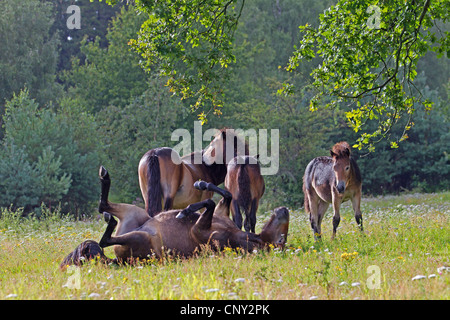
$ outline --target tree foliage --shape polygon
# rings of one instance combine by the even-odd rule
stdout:
[[[434,192],[450,188],[450,169],[449,160],[450,138],[450,129],[449,114],[445,106],[446,102],[440,98],[436,89],[430,89],[425,85],[426,79],[423,72],[417,76],[416,84],[425,98],[433,102],[436,108],[432,112],[417,108],[413,117],[414,126],[408,133],[408,139],[403,143],[399,144],[398,148],[393,149],[388,141],[380,141],[375,152],[369,154],[361,152],[362,157],[358,161],[364,172],[365,192],[375,194],[395,193],[404,190],[416,190]],[[401,134],[403,129],[400,125],[392,129],[394,134]],[[372,124],[369,130],[376,125]]]
[[[14,96],[6,105],[5,114],[3,118],[5,132],[0,159],[0,193],[4,194],[1,199],[0,206],[23,206],[29,209],[39,206],[43,202],[47,205],[56,204],[60,201],[66,209],[76,211],[80,208],[88,208],[95,197],[97,188],[96,177],[92,175],[99,165],[99,157],[97,151],[88,142],[95,131],[94,123],[80,113],[72,114],[67,112],[55,113],[49,108],[40,108],[38,103],[29,97],[29,92],[25,90]],[[80,134],[83,127],[87,129]]]
[[[58,59],[58,72],[70,69],[72,65],[71,59],[77,58],[84,62],[84,57],[81,51],[81,40],[88,43],[97,42],[102,49],[108,46],[108,40],[105,36],[107,32],[111,18],[115,16],[124,6],[121,2],[114,6],[110,6],[100,2],[88,0],[42,0],[48,2],[53,8],[53,12],[54,22],[51,31],[57,31],[60,41],[60,53]],[[80,29],[71,29],[67,28],[67,20],[74,13],[67,10],[70,5],[77,5],[80,9]]]
[[[5,0],[0,2],[0,107],[8,100],[12,98],[13,94],[24,88],[28,88],[29,94],[40,102],[46,103],[60,94],[59,87],[55,82],[58,57],[58,50],[59,40],[57,34],[51,30],[53,23],[51,5],[37,0]]]
[[[167,86],[184,99],[188,99],[193,110],[206,106],[206,110],[199,111],[199,119],[206,122],[206,113],[212,111],[217,115],[221,114],[223,92],[222,88],[228,75],[227,66],[236,61],[232,50],[233,36],[246,0],[186,0],[152,1],[136,0],[136,8],[149,17],[142,26],[137,39],[130,40],[134,48],[139,51],[145,60],[143,64],[147,69],[155,69],[159,73],[167,78]],[[112,5],[118,1],[112,0],[106,0]]]
[[[356,1],[343,0],[321,13],[319,27],[314,27],[308,23],[300,27],[304,34],[299,47],[295,49],[287,67],[289,71],[297,69],[301,60],[310,60],[319,55],[321,62],[312,72],[313,86],[317,91],[310,104],[310,109],[315,110],[324,103],[326,107],[351,106],[346,115],[350,126],[361,135],[356,145],[360,150],[365,144],[373,152],[374,142],[389,135],[392,126],[404,116],[411,118],[419,103],[427,109],[431,108],[431,102],[423,98],[414,83],[417,72],[418,60],[431,50],[441,56],[448,51],[448,32],[440,29],[448,20],[448,0],[406,2],[402,0],[385,2],[360,0]],[[212,101],[214,113],[220,116],[225,92],[222,87],[223,80],[229,78],[228,65],[236,61],[234,42],[236,29],[246,3],[242,1],[177,1],[153,2],[136,0],[137,9],[149,15],[147,21],[143,24],[137,40],[131,42],[145,59],[146,66],[155,68],[169,78],[167,85],[184,99],[195,98],[190,106],[195,110],[208,101]],[[395,147],[399,141],[405,140],[413,122],[409,121],[404,127],[404,131],[391,145]],[[379,124],[374,132],[363,132],[364,125],[371,120],[377,120]],[[281,92],[291,93],[295,85],[286,81]],[[279,0],[273,6],[274,15],[282,10]],[[198,117],[205,122],[207,113],[203,109]],[[111,5],[117,0],[107,0]]]
[[[96,37],[94,42],[85,37],[81,42],[80,48],[83,58],[76,57],[72,58],[72,68],[63,72],[63,79],[71,97],[78,100],[80,104],[84,105],[85,110],[95,113],[109,105],[113,105],[123,108],[132,101],[134,97],[138,96],[144,92],[148,85],[144,71],[139,65],[139,56],[128,46],[128,41],[135,36],[144,20],[142,16],[137,16],[133,9],[122,8],[118,15],[112,18],[110,25],[104,37],[108,43],[106,47],[102,47],[102,37]]]
[[[349,125],[357,132],[362,132],[355,146],[361,149],[364,145],[368,145],[369,150],[374,150],[374,143],[390,134],[392,126],[405,115],[408,119],[400,135],[392,139],[391,146],[398,147],[398,142],[407,139],[407,131],[412,127],[412,116],[420,104],[427,110],[431,110],[432,102],[424,98],[415,84],[418,60],[431,50],[437,52],[439,57],[445,54],[449,57],[449,33],[440,29],[440,23],[447,23],[449,2],[443,1],[368,1],[363,0],[347,1],[342,0],[320,15],[320,25],[316,28],[306,24],[300,27],[303,37],[290,59],[287,70],[291,71],[296,69],[302,60],[308,61],[317,56],[321,57],[321,62],[311,73],[313,80],[312,86],[318,91],[310,103],[310,110],[318,110],[325,102],[325,107],[336,107],[349,104],[350,108],[346,114]],[[371,120],[376,120],[379,125],[371,132],[364,132],[365,124]],[[288,86],[286,92],[293,91],[292,87]]]
[[[164,82],[157,77],[149,78],[149,88],[128,105],[122,108],[117,106],[108,106],[98,114],[99,134],[104,140],[106,158],[105,165],[115,170],[111,172],[116,182],[112,187],[113,192],[125,201],[130,202],[140,196],[137,169],[141,157],[150,149],[165,146],[170,146],[174,145],[170,140],[172,132],[179,127],[183,114],[180,101],[171,95],[164,87]]]

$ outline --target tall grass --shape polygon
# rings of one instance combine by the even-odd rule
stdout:
[[[435,194],[417,194],[363,199],[362,209],[365,231],[362,235],[358,230],[354,220],[350,204],[343,205],[341,223],[334,241],[330,240],[332,228],[331,209],[327,213],[322,226],[324,234],[321,242],[314,242],[307,217],[302,210],[290,208],[291,217],[287,248],[283,250],[261,251],[251,254],[229,249],[222,252],[206,250],[197,257],[190,259],[172,259],[147,263],[138,262],[133,266],[110,266],[92,262],[80,268],[61,272],[58,267],[63,258],[81,242],[87,239],[99,240],[106,226],[103,220],[73,221],[58,214],[50,214],[45,218],[22,218],[19,211],[2,210],[0,221],[0,299],[283,299],[450,299],[450,253],[450,192]],[[68,281],[72,275],[80,278],[80,289],[73,288]],[[259,215],[257,229],[261,227],[270,213]],[[112,249],[107,247],[106,254],[113,258]],[[425,278],[412,280],[422,274]]]

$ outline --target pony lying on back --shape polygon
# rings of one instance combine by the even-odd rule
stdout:
[[[324,215],[330,203],[333,203],[333,232],[332,239],[334,239],[340,220],[339,210],[341,203],[351,199],[356,221],[360,227],[361,232],[363,230],[362,221],[362,215],[360,209],[362,182],[360,171],[356,161],[351,156],[351,150],[348,142],[340,142],[335,144],[330,152],[331,157],[318,157],[314,159],[307,165],[303,179],[303,190],[305,198],[304,203],[306,212],[310,214],[310,222],[316,239],[321,237],[321,223]]]
[[[153,217],[149,216],[146,210],[134,205],[110,202],[108,199],[111,180],[107,170],[101,165],[99,172],[101,187],[101,193],[98,211],[103,213],[108,225],[99,243],[92,240],[85,241],[64,259],[60,266],[61,270],[70,265],[80,265],[87,260],[97,258],[108,263],[113,261],[104,255],[103,248],[113,245],[117,262],[125,262],[135,258],[145,258],[154,254],[157,258],[162,258],[169,254],[174,256],[185,257],[191,257],[204,247],[208,246],[216,250],[222,250],[226,247],[243,249],[251,252],[255,249],[263,249],[272,246],[283,248],[286,243],[289,225],[289,211],[284,207],[275,208],[269,220],[262,228],[261,232],[257,234],[241,231],[227,215],[230,210],[232,197],[229,192],[210,183],[203,181],[196,181],[194,186],[197,190],[214,192],[222,196],[217,205],[210,198],[190,205],[183,209],[163,211]],[[203,213],[197,211],[206,208]]]

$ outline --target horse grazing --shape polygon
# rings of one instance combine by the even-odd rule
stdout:
[[[164,147],[149,150],[141,159],[138,166],[139,184],[148,215],[152,217],[163,210],[167,211],[174,208],[181,209],[189,205],[213,197],[213,192],[202,192],[192,187],[195,181],[202,180],[218,185],[224,182],[228,160],[240,154],[248,154],[248,145],[238,137],[233,129],[222,129],[215,136],[213,140],[205,150],[197,151],[185,156],[181,157],[172,148]],[[227,148],[230,144],[232,148]]]
[[[242,227],[242,217],[240,209],[242,208],[245,214],[244,227],[247,232],[255,232],[256,218],[256,213],[259,205],[259,201],[263,195],[265,190],[264,180],[261,174],[260,165],[255,157],[247,156],[239,156],[234,158],[228,163],[227,172],[224,183],[225,188],[232,194],[231,211],[233,220],[240,230]]]
[[[287,237],[289,222],[289,212],[285,207],[276,208],[270,219],[265,225],[260,234],[247,233],[239,229],[228,217],[224,217],[224,213],[228,212],[232,197],[229,192],[205,181],[196,182],[196,189],[218,193],[223,197],[217,205],[210,199],[193,204],[182,210],[173,210],[165,211],[153,217],[149,217],[145,209],[132,205],[112,203],[108,201],[110,182],[109,174],[102,166],[99,172],[102,190],[98,211],[103,213],[108,223],[106,230],[98,245],[102,248],[114,245],[114,251],[118,261],[126,261],[130,258],[146,258],[154,253],[157,258],[161,258],[168,254],[184,257],[189,257],[202,248],[202,245],[209,245],[213,248],[221,250],[226,247],[237,248],[242,248],[250,252],[257,248],[263,248],[269,244],[284,247]],[[83,256],[82,244],[63,261],[67,264],[80,264],[75,258],[82,256],[87,259],[91,256]],[[196,211],[204,208],[207,209],[201,214]],[[112,234],[117,226],[114,237]],[[119,220],[118,224],[115,218]],[[76,254],[79,250],[80,254]]]
[[[336,232],[340,219],[339,209],[342,202],[351,199],[356,221],[359,226],[361,231],[363,230],[362,219],[362,215],[360,209],[360,205],[362,190],[362,181],[359,168],[355,160],[351,155],[351,149],[347,142],[339,142],[334,145],[330,152],[331,157],[318,157],[314,159],[307,165],[303,179],[304,204],[306,212],[310,214],[310,221],[314,234],[316,240],[321,237],[321,223],[324,215],[330,203],[333,203],[333,232],[332,239],[335,238]]]

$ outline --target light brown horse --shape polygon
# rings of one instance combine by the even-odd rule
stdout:
[[[342,202],[343,202],[351,199],[356,221],[359,226],[361,231],[363,230],[362,219],[362,215],[360,209],[360,205],[362,189],[362,181],[360,171],[355,160],[351,155],[351,149],[347,142],[340,142],[335,144],[330,152],[331,157],[319,157],[314,159],[307,165],[303,179],[303,190],[305,198],[304,203],[306,212],[310,214],[310,222],[316,239],[321,238],[321,223],[324,215],[330,203],[332,203],[334,212],[333,219],[333,232],[332,239],[335,238],[337,228],[340,221],[340,216],[339,209]]]
[[[263,195],[265,190],[264,180],[261,174],[260,166],[256,158],[257,157],[245,156],[239,156],[234,158],[228,163],[227,172],[224,183],[225,188],[232,194],[231,211],[233,220],[240,230],[242,227],[242,217],[240,209],[244,210],[245,216],[244,225],[245,231],[255,233],[256,217],[256,213],[259,205],[259,201]]]
[[[227,164],[229,160],[237,155],[248,154],[248,145],[238,137],[233,129],[221,129],[216,135],[208,147],[201,152],[194,152],[180,158],[177,152],[170,148],[164,147],[149,150],[141,159],[138,168],[139,182],[142,195],[148,215],[153,216],[162,211],[174,208],[180,209],[192,204],[212,197],[213,193],[208,191],[202,192],[193,187],[194,182],[200,180],[210,182],[216,185],[223,183],[227,170]],[[201,159],[199,163],[195,163],[197,159]]]
[[[221,250],[226,247],[241,248],[250,252],[257,248],[263,248],[270,244],[281,247],[286,243],[289,223],[289,212],[285,207],[276,208],[270,219],[265,225],[260,234],[247,233],[240,230],[228,217],[224,217],[224,213],[228,211],[232,198],[229,192],[205,181],[196,182],[196,188],[207,191],[216,192],[223,196],[218,205],[209,199],[190,205],[183,210],[171,210],[162,212],[154,217],[149,217],[145,210],[133,205],[112,203],[108,201],[110,182],[109,174],[102,166],[99,173],[102,188],[99,211],[103,213],[108,223],[105,233],[98,244],[93,241],[84,242],[65,258],[60,268],[67,264],[80,264],[80,258],[90,259],[92,255],[97,255],[101,259],[108,259],[97,249],[113,245],[115,254],[119,261],[126,261],[130,258],[146,258],[154,253],[158,259],[168,254],[184,257],[191,256],[205,245]],[[207,209],[201,214],[196,211],[204,208]],[[117,225],[117,230],[114,236],[112,235]],[[115,218],[119,220],[118,224]]]

